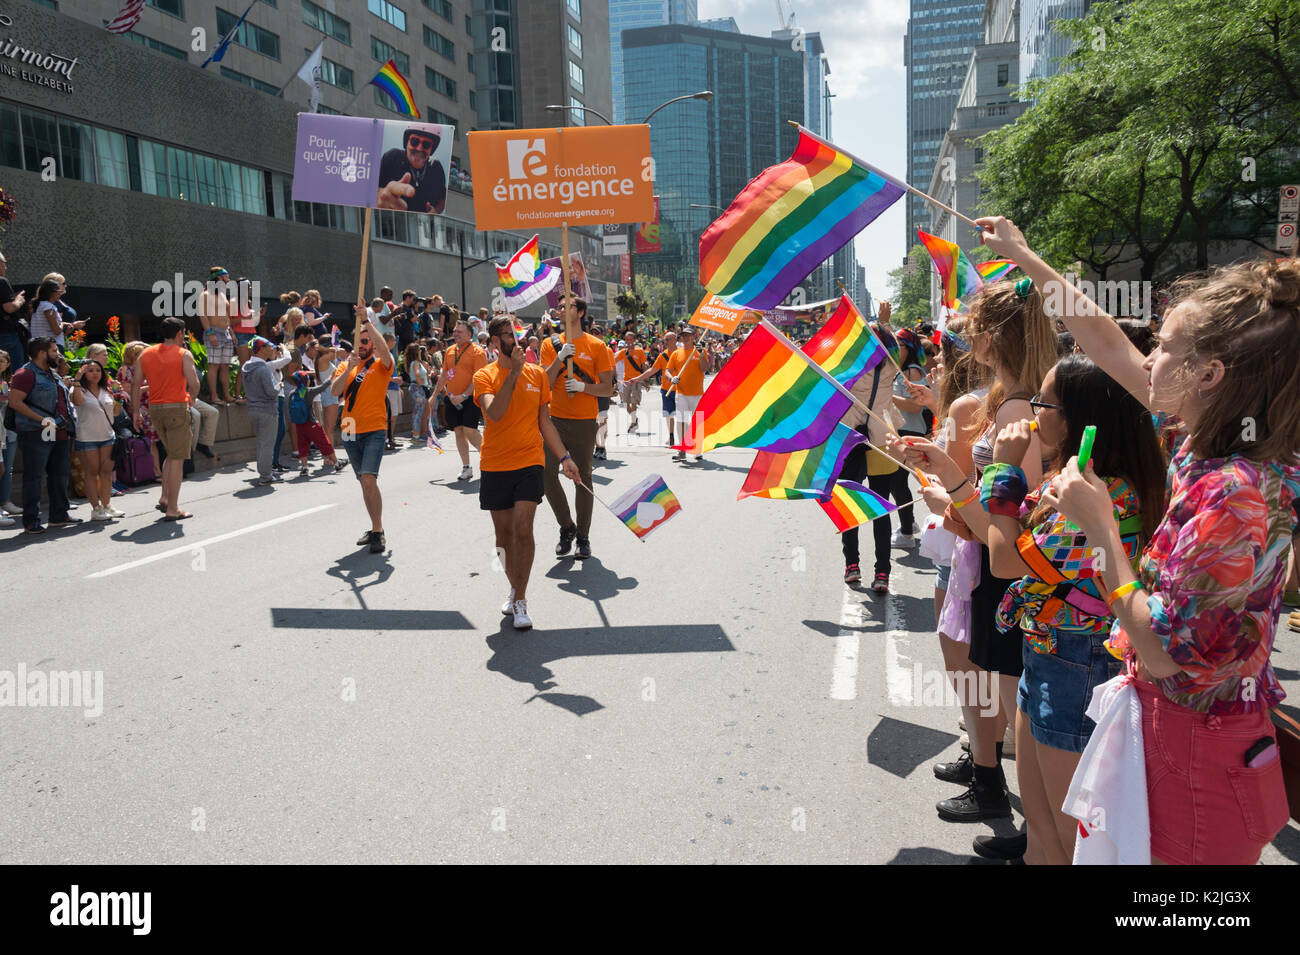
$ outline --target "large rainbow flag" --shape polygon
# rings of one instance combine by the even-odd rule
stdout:
[[[395,102],[400,113],[418,119],[420,116],[410,85],[397,68],[393,60],[389,59],[386,63],[370,82],[370,85],[374,85],[385,91]]]
[[[642,539],[657,527],[681,511],[681,504],[659,475],[653,473],[620,497],[609,507],[637,537]]]
[[[693,420],[692,444],[679,447],[697,455],[718,446],[747,447],[779,453],[805,450],[825,443],[852,402],[826,375],[846,388],[883,359],[884,351],[847,295],[831,317],[802,349],[802,357],[789,341],[762,323],[754,329],[712,382],[698,404]],[[819,365],[825,376],[809,364]]]
[[[759,451],[736,499],[754,496],[782,500],[814,498],[820,500],[828,500],[845,459],[852,448],[866,440],[865,435],[839,422],[828,440],[815,448],[782,454]]]
[[[859,483],[847,481],[838,481],[832,491],[831,500],[819,503],[840,533],[882,516],[896,509],[894,505]]]
[[[539,235],[534,235],[504,266],[496,265],[498,280],[505,293],[505,305],[508,311],[515,311],[546,295],[560,280],[562,273],[560,268],[542,263],[539,252]]]
[[[918,237],[927,250],[939,274],[943,306],[954,308],[956,302],[983,286],[984,278],[957,245],[918,229]]]
[[[800,126],[799,140],[791,159],[763,171],[745,187],[722,215],[701,236],[699,254],[701,283],[731,306],[770,309],[782,302],[796,285],[907,191],[906,184],[864,163]]]

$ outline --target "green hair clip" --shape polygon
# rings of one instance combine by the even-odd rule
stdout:
[[[1033,287],[1033,283],[1032,279],[1026,277],[1016,282],[1015,287],[1016,294],[1022,299],[1027,299]]]

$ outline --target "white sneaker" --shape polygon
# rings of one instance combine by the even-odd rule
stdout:
[[[894,533],[891,542],[892,547],[899,547],[909,549],[916,546],[917,542],[915,535],[905,535],[900,531]]]
[[[91,521],[96,522],[110,521],[114,518],[107,510],[99,508],[93,508],[90,518]]]
[[[526,601],[522,600],[518,600],[514,602],[514,628],[517,630],[526,630],[532,628],[533,623],[527,612]]]
[[[515,589],[511,587],[507,599],[503,604],[501,610],[503,615],[514,615],[514,605]]]
[[[7,514],[0,512],[0,527],[10,527],[17,523],[15,519]]]
[[[23,512],[22,508],[6,500],[0,508],[5,514],[13,516],[21,516]]]
[[[458,480],[463,481],[468,481],[472,480],[473,474],[471,468],[465,465],[460,473]]]
[[[105,509],[113,518],[122,518],[126,517],[126,513],[110,505]]]

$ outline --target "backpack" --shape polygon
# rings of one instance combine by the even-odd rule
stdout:
[[[304,424],[310,422],[310,411],[306,398],[306,388],[300,387],[294,391],[290,397],[289,411],[290,421],[295,424]]]

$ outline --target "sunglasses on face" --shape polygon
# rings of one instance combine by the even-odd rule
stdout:
[[[411,136],[409,140],[409,145],[415,149],[427,152],[432,152],[437,143],[432,139],[416,136]]]

